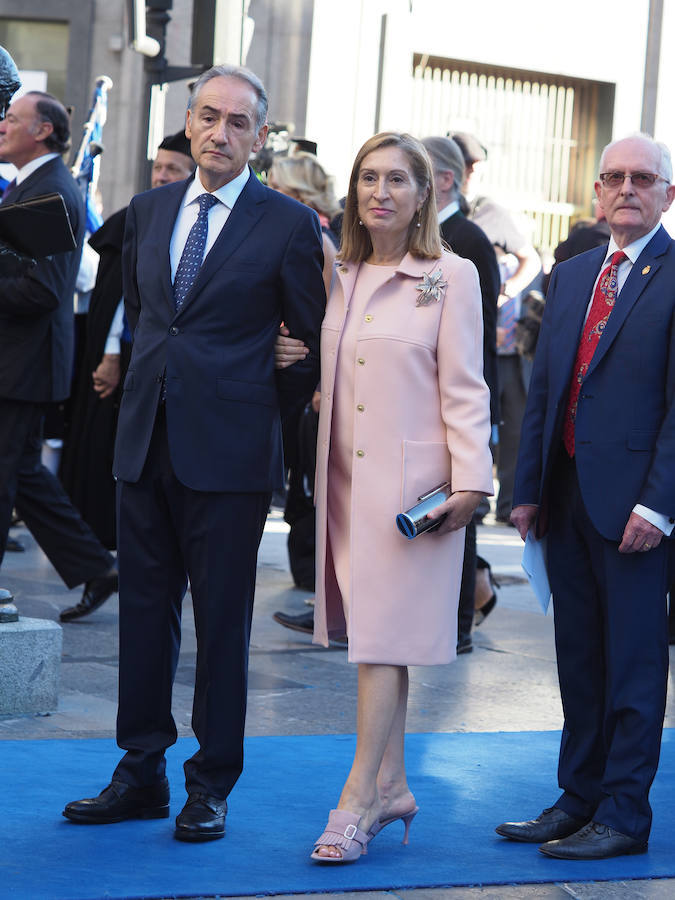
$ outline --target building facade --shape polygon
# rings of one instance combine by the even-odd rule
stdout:
[[[317,141],[319,159],[335,175],[339,191],[344,193],[354,152],[371,133],[384,129],[406,130],[421,136],[459,130],[474,132],[488,148],[490,163],[485,190],[533,219],[535,243],[545,249],[557,244],[577,216],[588,215],[600,148],[613,137],[640,130],[647,51],[651,0],[616,0],[608,16],[605,4],[568,0],[564,12],[533,0],[483,0],[473,7],[446,0],[224,0],[217,1],[231,12],[240,9],[253,21],[244,52],[246,63],[264,79],[270,93],[270,121],[288,123],[291,132]],[[0,43],[10,51],[29,84],[43,84],[73,110],[74,145],[78,144],[97,75],[111,77],[100,179],[105,214],[127,203],[139,181],[141,151],[146,151],[142,58],[128,47],[128,3],[123,0],[4,0],[0,17]],[[174,68],[193,65],[193,0],[150,0],[154,10],[166,22],[166,59]],[[675,122],[668,107],[665,88],[675,77],[675,56],[661,52],[654,135],[675,147]],[[168,84],[162,129],[166,134],[183,127],[190,78]],[[665,50],[675,33],[675,4],[664,4],[660,44]],[[219,5],[208,0],[200,6],[202,27],[205,10]]]

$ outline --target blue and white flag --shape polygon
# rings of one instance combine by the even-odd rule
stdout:
[[[71,170],[81,190],[86,206],[87,218],[86,229],[89,234],[93,234],[101,225],[103,220],[97,208],[96,195],[102,149],[102,134],[107,115],[107,92],[114,84],[108,76],[99,76],[96,80],[91,109],[84,125],[82,139]]]

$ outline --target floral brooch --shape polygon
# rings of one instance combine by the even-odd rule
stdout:
[[[423,281],[416,285],[416,290],[420,292],[416,302],[416,307],[427,306],[434,302],[439,302],[442,298],[448,283],[443,280],[443,272],[439,269],[432,273],[423,272]]]

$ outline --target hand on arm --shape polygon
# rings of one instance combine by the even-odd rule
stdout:
[[[525,541],[528,533],[534,524],[538,511],[538,505],[518,505],[511,511],[510,520],[518,531],[523,541]]]
[[[636,513],[632,512],[624,530],[621,543],[618,549],[620,553],[646,552],[658,546],[663,538],[663,532],[658,528]]]
[[[275,369],[284,369],[305,358],[308,354],[309,350],[301,340],[290,337],[289,329],[284,325],[282,325],[275,343]]]

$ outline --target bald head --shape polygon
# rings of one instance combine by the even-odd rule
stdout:
[[[603,149],[600,160],[600,173],[607,171],[606,161],[608,153],[621,146],[629,147],[644,153],[656,160],[655,167],[653,171],[663,177],[668,183],[672,182],[672,161],[669,149],[664,143],[655,141],[652,137],[644,133],[637,133],[611,142]]]

